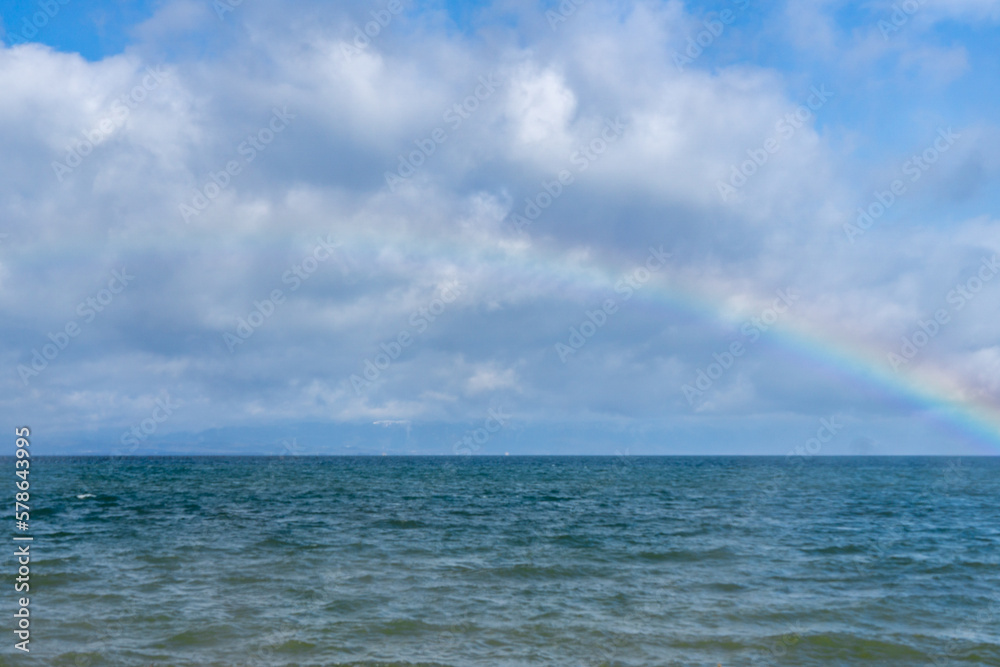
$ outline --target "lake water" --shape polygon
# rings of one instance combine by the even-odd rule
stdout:
[[[0,663],[59,666],[124,665],[835,665],[1000,664],[1000,460],[989,458],[837,458],[618,457],[40,458],[32,461],[32,655],[16,655],[12,631]],[[12,613],[16,601],[12,583],[1,602]],[[7,555],[5,575],[12,581],[15,559]]]

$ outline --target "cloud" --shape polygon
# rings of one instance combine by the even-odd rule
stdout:
[[[3,408],[42,421],[67,444],[85,433],[116,433],[148,417],[153,401],[167,393],[184,406],[149,439],[222,428],[306,422],[331,426],[408,420],[417,436],[421,424],[468,424],[499,404],[529,425],[599,423],[611,433],[623,423],[687,429],[725,419],[734,429],[761,418],[815,420],[831,411],[906,421],[887,388],[859,394],[847,373],[804,362],[772,332],[761,328],[751,348],[744,326],[767,313],[778,290],[794,289],[803,296],[774,329],[802,330],[847,349],[890,354],[1000,242],[989,208],[996,132],[989,114],[972,104],[950,121],[951,105],[885,104],[865,90],[862,76],[818,61],[802,66],[730,54],[749,53],[740,24],[726,29],[694,64],[678,69],[672,57],[702,25],[703,11],[676,2],[619,4],[589,3],[552,31],[538,8],[513,4],[486,8],[479,21],[504,11],[519,29],[452,30],[440,13],[408,8],[361,49],[353,41],[366,7],[300,4],[289,14],[299,31],[278,30],[271,9],[242,5],[223,20],[188,3],[169,3],[135,30],[135,42],[125,53],[91,62],[35,44],[0,49],[3,233],[0,261],[3,355],[9,374],[0,387]],[[984,371],[996,355],[998,283],[985,288],[905,372],[938,373],[990,403],[999,397]],[[898,66],[883,77],[931,77],[938,89],[980,77],[969,48],[926,43],[918,30],[899,41]],[[853,244],[843,230],[948,123],[964,136]],[[806,29],[817,30],[824,57],[858,57],[874,38],[853,41],[830,16],[836,7],[790,5],[785,13],[801,48]],[[736,340],[749,351],[693,406],[681,390]],[[610,298],[619,308],[566,364],[554,346]],[[643,264],[651,246],[672,252],[670,263],[627,297],[623,279]],[[91,318],[78,309],[124,267],[136,278]],[[71,322],[81,329],[52,360],[42,350]],[[891,120],[904,112],[918,130],[898,141]],[[25,382],[17,367],[30,368],[37,351],[45,367]],[[187,26],[205,39],[203,52],[179,34]],[[510,224],[514,213],[532,216],[526,229]],[[764,435],[747,448],[772,446]]]

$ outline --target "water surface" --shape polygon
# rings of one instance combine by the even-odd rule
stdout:
[[[1000,664],[1000,460],[987,458],[698,458],[344,457],[228,458],[53,458],[33,460],[32,655],[26,660],[5,648],[1,664],[92,665],[771,665],[833,665]],[[2,601],[13,611],[13,593]]]

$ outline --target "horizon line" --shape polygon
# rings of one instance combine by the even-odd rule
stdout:
[[[630,459],[647,458],[793,458],[816,459],[871,458],[1000,458],[1000,454],[869,454],[831,454],[806,456],[795,454],[465,454],[392,454],[388,453],[372,454],[304,454],[292,455],[270,454],[200,454],[168,453],[166,454],[130,454],[126,455],[104,454],[42,454],[31,457],[35,459],[74,458],[107,458],[130,459],[169,458],[268,458],[275,459],[340,458],[451,458],[459,459],[518,458],[624,458]],[[0,458],[17,458],[12,455],[2,455]]]

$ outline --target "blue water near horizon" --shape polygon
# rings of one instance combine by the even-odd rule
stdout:
[[[1000,665],[1000,459],[969,457],[372,457],[38,457],[32,461],[32,654],[26,658],[13,652],[13,632],[0,657],[2,665],[346,665]],[[14,592],[0,601],[13,614]],[[16,569],[8,554],[6,572]]]

